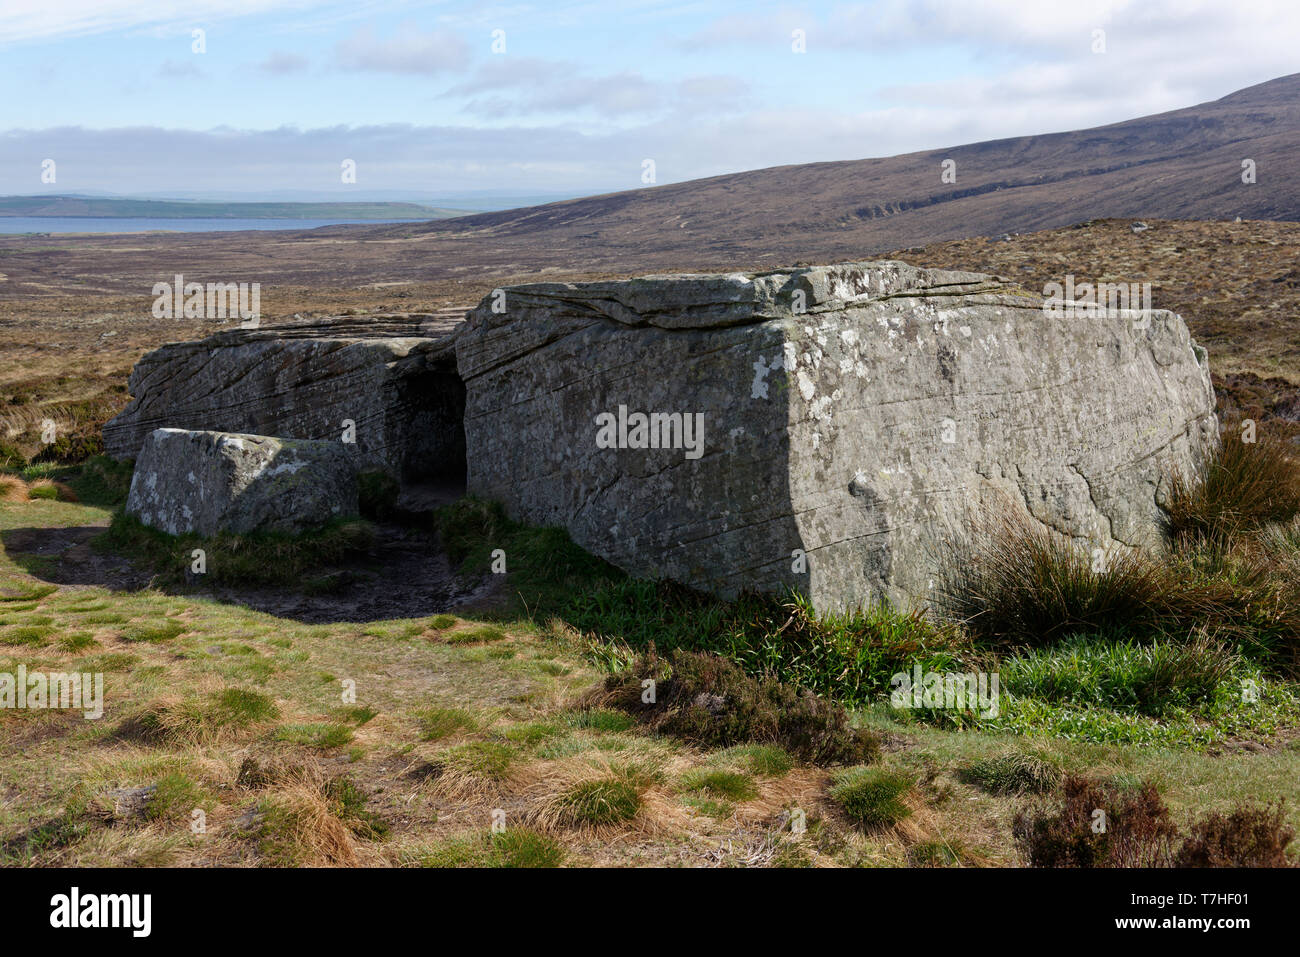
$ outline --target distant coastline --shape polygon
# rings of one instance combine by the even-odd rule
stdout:
[[[112,219],[147,220],[260,221],[269,220],[293,223],[284,227],[244,226],[233,228],[307,228],[307,220],[319,225],[353,222],[423,221],[464,215],[469,211],[402,202],[245,202],[149,200],[71,196],[0,196],[0,232],[29,231],[7,228],[3,220],[19,218],[38,220],[59,219],[107,220]],[[172,227],[184,231],[193,231],[191,224]]]
[[[362,225],[427,221],[430,217],[411,219],[358,219],[338,218],[316,219],[246,219],[95,217],[34,217],[0,216],[0,235],[17,235],[58,236],[84,234],[140,233],[163,231],[181,233],[242,231],[303,230],[320,227],[351,224]]]

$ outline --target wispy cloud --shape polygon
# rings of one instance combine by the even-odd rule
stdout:
[[[584,74],[576,63],[532,57],[503,57],[491,57],[465,80],[449,88],[442,96],[465,99],[464,111],[478,116],[495,118],[536,114],[590,112],[600,116],[647,116],[669,112],[689,113],[735,109],[748,91],[748,84],[738,77],[722,75],[694,76],[678,81],[655,81],[632,69],[605,75]]]
[[[464,68],[470,60],[470,50],[465,40],[455,33],[443,30],[421,31],[415,24],[404,24],[390,36],[382,37],[370,26],[362,26],[336,45],[334,62],[343,69],[398,74],[433,75]]]
[[[274,51],[258,64],[258,69],[267,74],[281,76],[301,72],[308,68],[309,62],[307,58],[294,54],[281,51]]]
[[[31,40],[90,35],[112,31],[181,23],[197,26],[207,22],[264,13],[300,11],[323,5],[333,0],[188,0],[183,4],[167,0],[19,0],[5,0],[0,9],[0,44]]]

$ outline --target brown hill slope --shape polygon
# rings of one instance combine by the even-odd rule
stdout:
[[[1252,87],[1207,104],[1088,130],[1007,139],[878,159],[779,167],[465,218],[453,222],[368,228],[368,236],[441,235],[465,242],[540,243],[594,254],[597,262],[659,254],[690,258],[766,254],[775,259],[828,258],[970,236],[1045,229],[1091,218],[1140,217],[1191,219],[1300,219],[1300,73]],[[1243,159],[1255,160],[1258,182],[1246,185],[1241,179]],[[956,183],[941,183],[942,161],[956,162]]]

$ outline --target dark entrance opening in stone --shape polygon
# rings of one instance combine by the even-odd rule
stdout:
[[[464,426],[466,387],[453,366],[438,366],[423,374],[407,378],[403,385],[403,405],[412,412],[405,426],[405,451],[402,463],[403,498],[411,505],[431,507],[457,499],[465,493],[467,474],[466,444]]]

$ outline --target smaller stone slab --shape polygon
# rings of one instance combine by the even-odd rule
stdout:
[[[285,439],[247,434],[162,428],[152,432],[144,443],[136,463],[125,511],[146,525],[173,535],[264,532],[297,533],[358,513],[357,468],[341,442]]]

